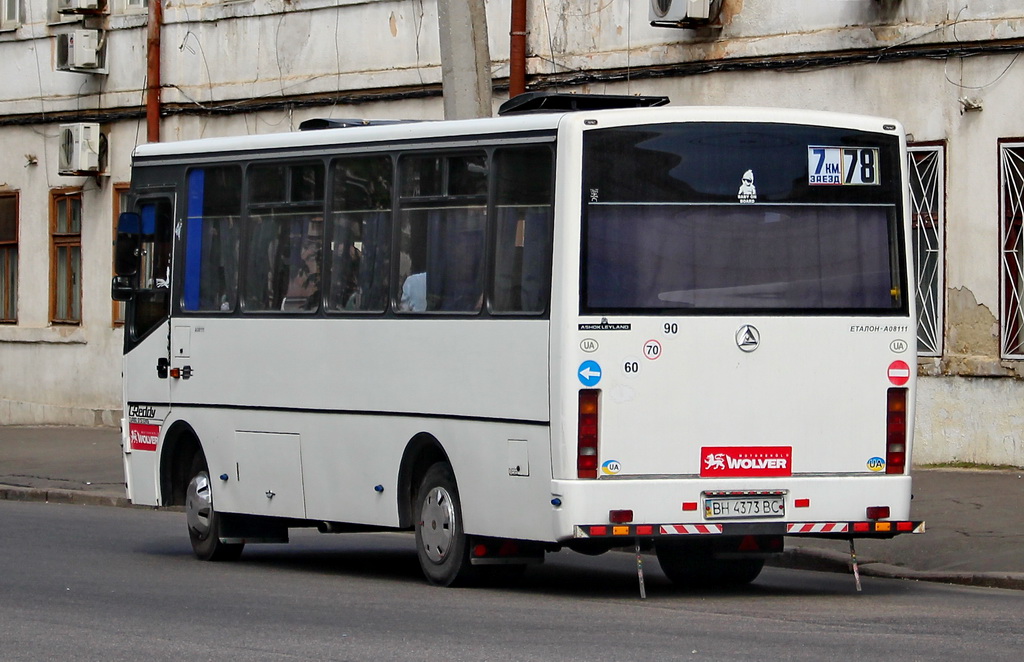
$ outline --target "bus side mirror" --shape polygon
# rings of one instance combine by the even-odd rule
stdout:
[[[131,277],[127,276],[116,276],[112,279],[111,286],[111,298],[115,301],[129,301],[134,293],[134,287],[132,286]]]
[[[141,259],[142,233],[142,220],[139,214],[132,212],[124,212],[118,218],[118,228],[115,249],[115,274],[126,277],[137,275]]]

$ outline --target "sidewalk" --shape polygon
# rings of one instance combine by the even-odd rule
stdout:
[[[927,521],[927,532],[922,535],[902,535],[890,540],[859,540],[855,543],[861,574],[987,586],[1024,589],[1024,471],[919,469],[914,471],[913,519]],[[97,505],[126,506],[119,431],[108,428],[28,427],[0,426],[0,499],[53,501]],[[789,537],[785,554],[772,564],[810,569],[849,571],[849,542]]]

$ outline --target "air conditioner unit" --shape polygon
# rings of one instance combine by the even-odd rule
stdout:
[[[100,46],[101,34],[99,30],[77,29],[70,32],[57,35],[57,69],[64,71],[78,71],[91,72],[101,68],[101,59]]]
[[[677,27],[690,28],[705,25],[716,19],[721,9],[722,0],[649,0],[649,19],[652,26],[663,27]]]
[[[76,175],[99,172],[101,141],[100,125],[95,123],[60,124],[59,153],[58,157],[59,175]]]
[[[56,0],[56,9],[59,14],[93,14],[100,13],[103,5],[100,0]]]

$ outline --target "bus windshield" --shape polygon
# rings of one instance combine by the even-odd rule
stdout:
[[[814,135],[807,127],[791,128],[780,125],[756,125],[738,136],[703,127],[699,140],[690,124],[591,130],[585,143],[585,198],[581,313],[637,312],[734,312],[894,314],[905,312],[907,304],[901,280],[898,166],[884,137],[825,129]],[[823,173],[834,150],[837,174],[828,185],[816,185],[814,171],[820,159]],[[845,181],[847,168],[857,169]]]

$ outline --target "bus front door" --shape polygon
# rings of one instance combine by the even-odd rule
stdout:
[[[128,497],[136,504],[158,505],[157,455],[163,424],[170,412],[169,359],[169,316],[173,222],[173,200],[167,196],[140,200],[136,206],[137,213],[123,214],[119,222],[116,272],[113,289],[114,298],[126,300],[124,336],[123,383],[124,421],[122,425],[122,446],[126,472]]]

